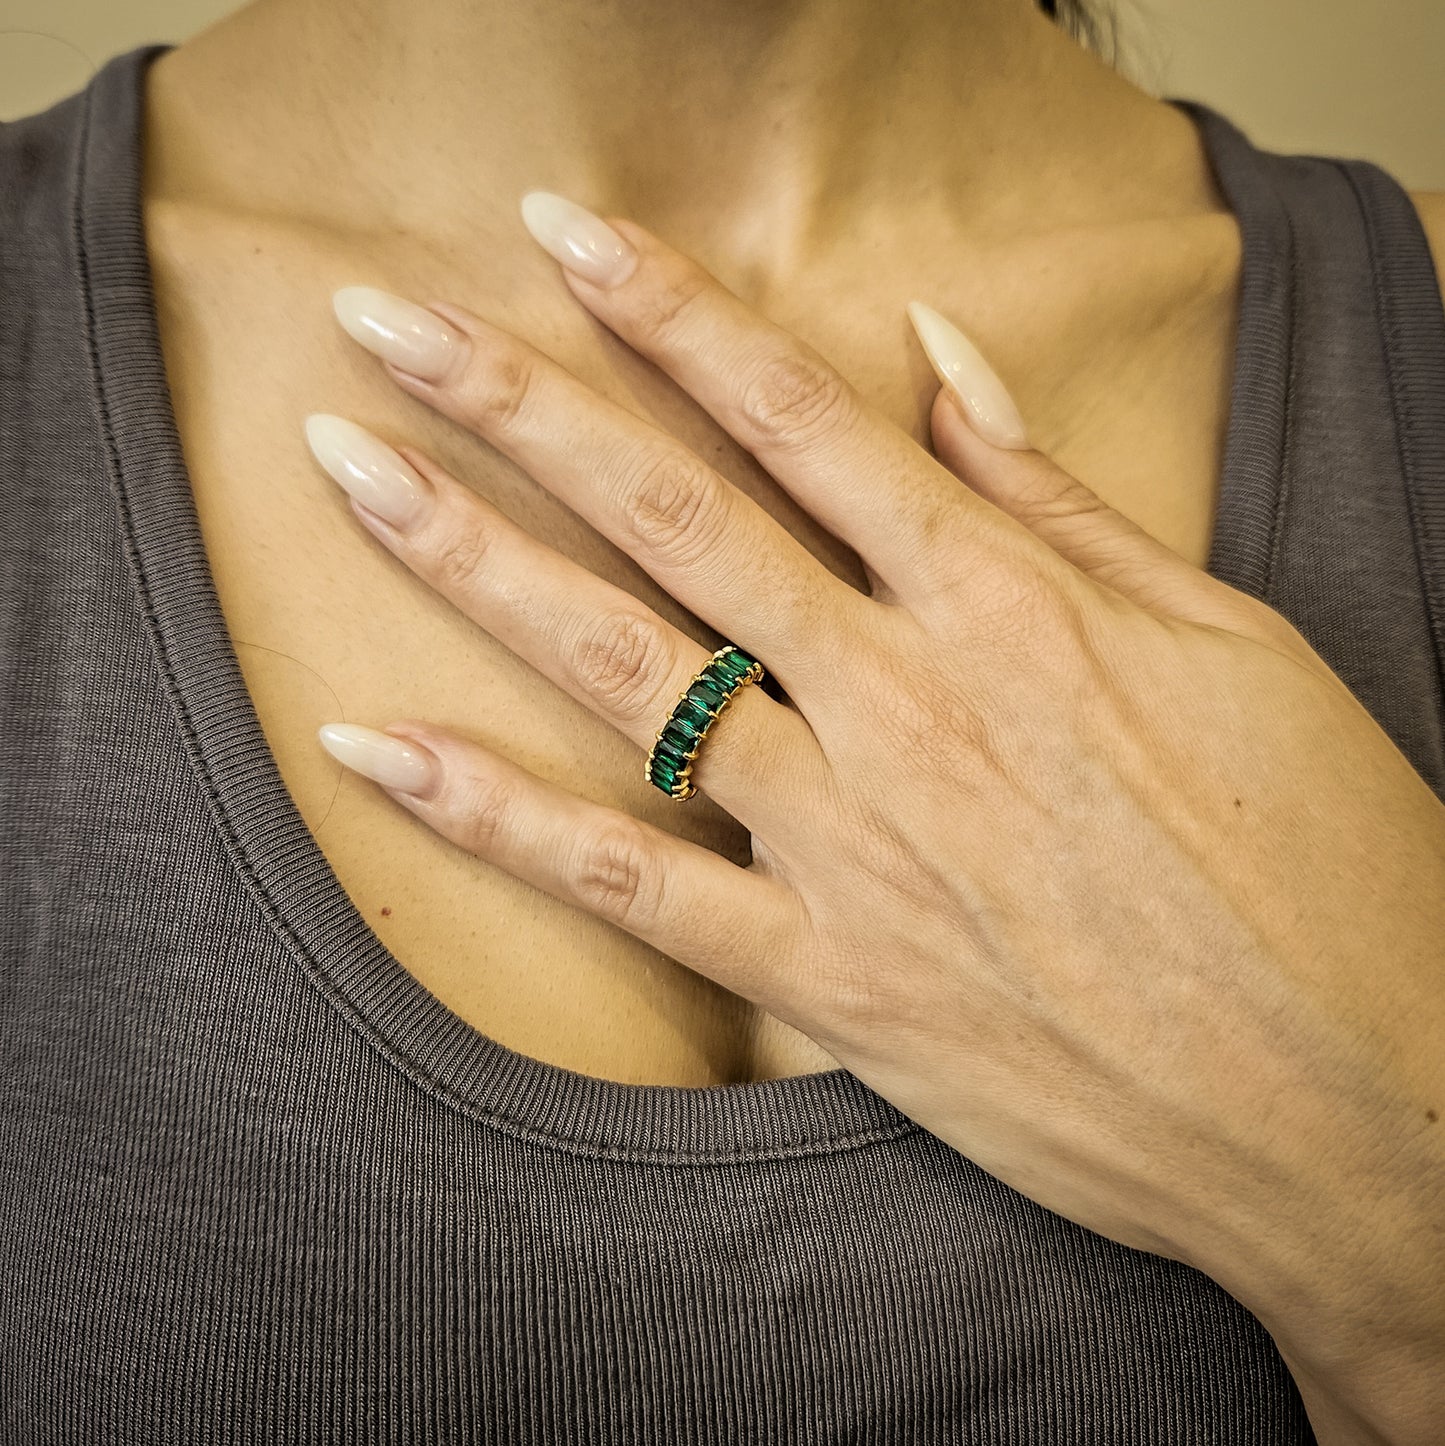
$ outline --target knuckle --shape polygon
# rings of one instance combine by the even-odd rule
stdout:
[[[642,335],[666,344],[678,332],[690,324],[695,306],[708,292],[712,278],[694,266],[683,266],[639,301],[635,319]]]
[[[759,441],[773,448],[808,444],[825,430],[837,426],[848,413],[851,403],[851,390],[841,376],[821,359],[805,351],[791,350],[772,358],[747,378],[738,392],[737,407],[746,426]]]
[[[712,545],[725,519],[725,498],[723,486],[707,466],[689,455],[670,452],[647,461],[633,480],[629,520],[635,536],[654,555],[681,566],[695,562]]]
[[[1113,510],[1096,494],[1069,475],[1063,474],[1051,464],[1045,463],[1028,472],[1011,497],[1010,511],[1030,529],[1057,521],[1070,521],[1088,514],[1110,514]]]
[[[656,708],[660,683],[670,669],[670,651],[656,626],[635,613],[624,610],[591,618],[575,642],[572,669],[581,686],[619,721],[632,722],[652,715]]]
[[[467,418],[485,433],[503,433],[515,430],[537,389],[539,375],[536,359],[517,347],[508,347],[488,352],[484,360],[473,360],[460,385]]]
[[[991,563],[980,563],[970,578],[968,609],[971,625],[994,649],[1011,657],[1020,654],[1032,657],[1042,648],[1053,655],[1056,641],[1075,638],[1081,626],[1080,605],[1060,575],[1060,569],[1033,555],[1019,556],[1001,555]]]
[[[992,592],[992,605],[999,613],[1013,619],[1020,628],[1038,627],[1053,622],[1063,603],[1053,578],[1043,569],[1024,561],[1020,565],[1000,567],[991,580]]]
[[[459,842],[482,858],[494,854],[515,827],[514,821],[518,811],[516,797],[508,786],[494,779],[485,781],[471,776],[460,783],[452,815],[458,820],[461,836]]]
[[[487,575],[490,549],[488,537],[479,530],[466,528],[456,530],[445,536],[433,550],[431,558],[431,573],[436,585],[446,594],[463,597],[471,596],[480,590],[480,580]]]
[[[572,886],[578,901],[593,912],[612,922],[627,925],[654,914],[659,887],[659,871],[651,848],[637,827],[614,822],[606,825],[582,842],[573,871]]]
[[[1106,589],[1119,591],[1127,596],[1138,573],[1137,549],[1130,547],[1130,538],[1111,535],[1099,537],[1089,558],[1088,576]],[[1076,534],[1082,539],[1084,533],[1080,529]]]

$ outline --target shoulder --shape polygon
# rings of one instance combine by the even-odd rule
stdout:
[[[48,235],[65,224],[66,200],[73,186],[79,137],[83,127],[85,91],[81,90],[39,112],[0,123],[0,217],[11,238],[36,230]]]
[[[1408,192],[1409,196],[1419,215],[1434,259],[1437,280],[1445,287],[1445,192]]]

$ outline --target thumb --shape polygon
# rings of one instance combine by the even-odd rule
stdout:
[[[915,301],[907,310],[942,387],[932,407],[931,425],[935,457],[974,492],[1016,519],[1083,573],[1142,607],[1197,622],[1220,625],[1221,584],[1159,541],[1028,442],[1017,408],[1002,383],[970,340],[937,312]]]

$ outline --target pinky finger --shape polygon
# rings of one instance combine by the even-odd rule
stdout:
[[[780,1002],[798,981],[787,977],[805,956],[806,911],[798,894],[779,879],[737,866],[714,852],[628,814],[578,797],[495,753],[433,726],[408,720],[381,730],[350,723],[328,723],[318,731],[320,742],[343,764],[381,784],[387,793],[441,835],[481,859],[648,942],[673,959],[767,1009]]]

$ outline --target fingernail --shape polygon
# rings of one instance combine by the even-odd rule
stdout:
[[[624,281],[632,274],[638,259],[636,251],[612,228],[584,208],[556,194],[543,191],[532,191],[523,196],[521,203],[522,220],[533,237],[560,263],[589,281],[603,287],[612,287]]]
[[[332,294],[333,311],[344,329],[362,346],[402,370],[426,381],[440,381],[447,375],[467,346],[466,338],[430,310],[380,289],[367,286],[344,286]]]
[[[327,751],[349,768],[383,785],[416,796],[427,796],[441,781],[440,763],[430,751],[367,726],[348,723],[328,723],[318,728],[318,738]]]
[[[961,409],[975,431],[996,446],[1015,449],[1031,446],[1019,411],[1003,384],[971,341],[956,327],[936,311],[918,301],[908,303],[909,316],[939,380],[961,402]]]
[[[336,415],[319,413],[306,416],[304,425],[307,442],[318,462],[352,497],[402,531],[419,524],[429,509],[434,497],[432,486],[391,447],[358,424]]]

